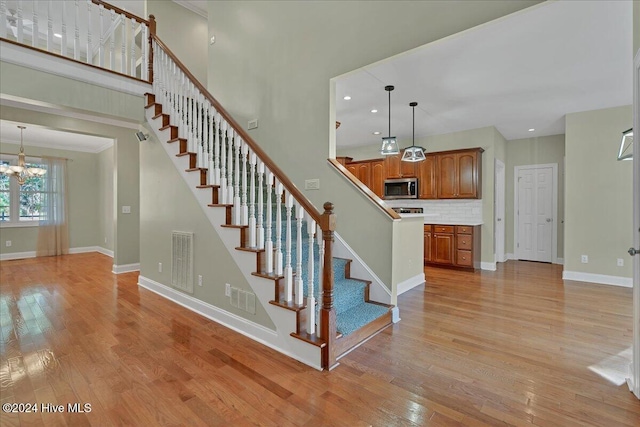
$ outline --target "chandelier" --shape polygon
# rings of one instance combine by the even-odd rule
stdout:
[[[18,156],[18,165],[0,165],[0,173],[7,176],[12,176],[17,179],[18,184],[22,186],[29,177],[39,177],[46,174],[46,169],[35,167],[27,167],[26,165],[23,144],[23,130],[27,127],[23,126],[17,126],[20,130],[20,150]]]

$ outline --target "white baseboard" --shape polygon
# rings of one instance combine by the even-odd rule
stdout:
[[[20,259],[35,258],[36,256],[36,252],[34,251],[30,251],[26,252],[6,253],[0,255],[0,261],[15,260]]]
[[[506,259],[509,260],[515,260],[517,259],[514,253],[507,253],[506,255]]]
[[[135,263],[131,264],[119,265],[113,264],[112,269],[112,273],[116,274],[120,274],[130,272],[139,271],[140,269],[140,264],[138,263]]]
[[[496,271],[497,267],[495,262],[481,262],[481,270],[492,271]]]
[[[400,295],[408,291],[413,288],[425,283],[426,280],[424,272],[423,272],[406,280],[397,284],[397,295]]]
[[[570,271],[564,270],[562,276],[563,280],[569,280],[578,281],[608,285],[618,286],[630,288],[633,287],[632,278],[616,276]]]
[[[391,311],[392,317],[392,323],[398,323],[401,319],[400,320],[399,308],[396,306],[394,306]]]
[[[557,258],[556,260],[556,264],[560,265],[564,265],[564,258]]]
[[[301,362],[320,370],[323,368],[316,364],[310,364],[310,361],[301,359],[291,352],[274,344],[278,339],[278,333],[275,331],[227,311],[207,303],[143,276],[138,276],[138,285],[155,293],[171,301],[205,317],[251,339]]]

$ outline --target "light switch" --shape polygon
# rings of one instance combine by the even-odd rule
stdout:
[[[125,214],[130,214],[131,212],[131,206],[122,206],[122,213]]]

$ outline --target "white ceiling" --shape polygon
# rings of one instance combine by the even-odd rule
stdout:
[[[0,120],[0,141],[2,145],[7,144],[20,144],[20,130],[17,125],[27,126],[23,134],[24,146],[33,146],[96,153],[103,151],[113,145],[113,139],[83,134],[61,131],[39,126],[3,120]],[[25,149],[26,154],[29,154],[28,149]],[[133,130],[132,132],[132,141],[133,139]]]
[[[336,134],[338,147],[377,143],[388,134],[388,94],[384,89],[384,85],[395,85],[395,90],[391,94],[391,133],[401,139],[411,139],[412,123],[410,102],[416,101],[416,138],[494,125],[507,140],[564,133],[565,113],[632,104],[632,1],[560,1],[549,2],[368,66],[337,80],[336,85],[336,119],[342,123]],[[342,99],[346,95],[353,97],[349,102]],[[378,136],[372,135],[375,130],[383,133]],[[375,115],[369,111],[374,108],[379,111]]]

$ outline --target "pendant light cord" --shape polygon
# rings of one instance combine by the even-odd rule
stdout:
[[[391,125],[391,102],[390,104],[391,91],[388,91],[389,106],[388,111],[389,118],[388,123],[388,136],[390,139],[391,135],[391,131],[390,133]]]

